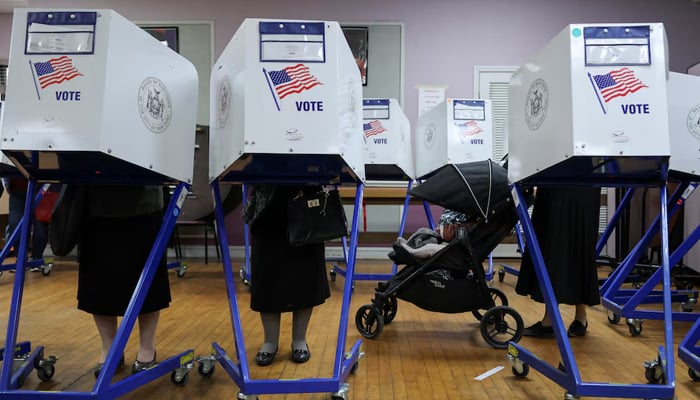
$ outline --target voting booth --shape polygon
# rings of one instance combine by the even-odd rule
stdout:
[[[492,106],[490,100],[448,98],[439,104],[419,118],[415,130],[415,160],[416,176],[420,178],[426,177],[444,165],[481,161],[492,158]]]
[[[674,366],[672,325],[671,321],[666,182],[671,151],[670,144],[667,88],[668,68],[668,50],[664,27],[659,23],[628,24],[573,24],[568,26],[522,65],[512,76],[509,89],[508,169],[511,190],[545,303],[552,322],[562,363],[554,367],[516,343],[509,345],[509,358],[516,376],[526,376],[531,365],[566,389],[566,396],[669,398],[673,396]],[[644,361],[646,384],[599,383],[582,381],[529,215],[524,194],[527,187],[548,186],[568,186],[621,187],[630,191],[637,187],[656,187],[660,190],[661,262],[660,275],[664,289],[659,295],[663,304],[664,342],[652,361]],[[610,288],[617,294],[620,285],[633,269],[641,253],[637,245],[601,287],[602,303],[609,312],[626,315],[631,334],[640,334],[642,311],[628,309],[629,304],[607,300],[604,293]]]
[[[304,184],[337,185],[347,183],[356,185],[355,210],[350,227],[350,249],[348,255],[348,274],[353,275],[357,245],[357,217],[365,174],[363,157],[362,90],[360,73],[339,24],[333,21],[314,21],[246,19],[238,29],[213,66],[210,83],[210,159],[209,170],[221,251],[233,328],[236,357],[231,357],[216,343],[212,344],[213,354],[208,358],[201,359],[199,371],[206,375],[211,373],[217,361],[240,388],[238,399],[257,394],[327,392],[345,399],[348,388],[343,382],[358,363],[360,340],[346,353],[347,318],[352,288],[350,279],[345,282],[333,375],[329,378],[260,380],[250,378],[241,322],[237,306],[236,293],[220,196],[220,183],[269,184]],[[246,232],[246,263],[249,258]]]
[[[112,10],[16,9],[14,13],[6,98],[0,130],[0,149],[29,181],[23,219],[29,222],[32,205],[31,197],[37,182],[50,182],[93,185],[110,184],[148,185],[177,184],[170,203],[164,211],[163,222],[111,348],[91,393],[27,391],[18,389],[32,368],[36,368],[40,379],[49,380],[53,375],[55,358],[43,358],[43,347],[26,358],[18,372],[12,369],[13,346],[16,342],[25,273],[24,265],[29,233],[25,223],[17,252],[18,258],[0,384],[0,396],[7,394],[13,398],[116,398],[162,375],[169,374],[175,384],[184,384],[194,359],[191,349],[169,358],[162,358],[155,367],[138,373],[134,378],[111,382],[172,231],[192,178],[198,84],[198,75],[192,64],[144,31]]]
[[[112,10],[86,11],[52,11],[31,10],[14,13],[6,102],[1,131],[1,149],[25,174],[38,180],[79,179],[119,180],[126,176],[132,179],[160,180],[163,175],[172,181],[192,182],[195,121],[198,80],[194,65]],[[39,152],[32,166],[30,156],[33,151]]]
[[[366,175],[368,180],[396,180],[415,179],[415,173],[411,135],[410,124],[401,107],[396,99],[385,99],[373,98],[363,100],[364,159]]]
[[[595,174],[608,174],[613,168],[634,175],[651,171],[670,155],[666,86],[668,69],[666,36],[662,24],[616,25],[571,25],[556,36],[542,49],[518,69],[511,79],[509,89],[509,178],[513,183],[534,176],[541,178],[577,175],[584,179]],[[599,163],[602,158],[614,158],[615,162]]]
[[[320,179],[339,177],[345,181],[364,180],[362,117],[362,88],[358,70],[340,26],[335,22],[246,19],[236,32],[213,67],[210,86],[210,167],[211,179],[236,180],[276,176],[282,179],[314,176]]]

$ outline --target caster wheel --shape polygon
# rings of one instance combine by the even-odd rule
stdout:
[[[357,311],[355,320],[357,329],[364,338],[372,339],[378,336],[383,331],[384,321],[383,317],[374,305],[364,305]]]
[[[184,277],[187,269],[187,266],[183,264],[177,271],[176,275],[180,278]]]
[[[607,316],[609,323],[613,324],[617,324],[620,322],[621,318],[619,314],[613,312],[608,310],[607,312]]]
[[[529,373],[530,368],[528,364],[523,363],[520,369],[519,369],[514,366],[512,368],[512,372],[514,376],[519,377],[526,377]]]
[[[500,282],[504,282],[504,279],[506,274],[504,269],[502,267],[498,272],[498,281]]]
[[[37,369],[37,374],[38,378],[42,381],[47,381],[51,380],[55,373],[55,369],[54,365],[50,364],[47,364]]]
[[[383,311],[384,324],[388,324],[392,322],[395,317],[397,312],[398,304],[397,300],[395,296],[391,296],[386,299],[386,303],[384,304]]]
[[[498,289],[490,287],[489,292],[493,301],[495,306],[508,306],[508,301],[507,297],[504,292]],[[474,310],[473,309],[472,313],[477,320],[481,321],[483,316],[483,312],[488,311],[484,309]]]
[[[638,319],[627,319],[627,323],[629,331],[632,336],[639,336],[642,332],[642,321]]]
[[[172,383],[173,383],[178,386],[185,386],[187,383],[189,379],[189,375],[187,372],[183,373],[179,372],[180,371],[176,370],[171,373],[171,374],[170,378]]]
[[[501,349],[506,349],[510,341],[517,342],[522,338],[524,327],[524,323],[519,313],[509,306],[497,306],[488,310],[484,315],[480,324],[480,329],[482,336],[486,342],[494,348]]]
[[[336,281],[336,277],[337,273],[334,271],[330,271],[329,273],[331,281],[334,282]]]
[[[693,369],[694,368],[689,367],[688,370],[688,374],[692,381],[696,382],[700,381],[700,374]]]
[[[215,364],[211,363],[200,363],[198,366],[198,372],[201,376],[210,378],[211,377],[212,377],[215,371]],[[210,365],[205,365],[207,364],[212,364]]]
[[[53,267],[53,263],[48,263],[48,264],[42,267],[41,271],[43,276],[47,276],[50,274]]]

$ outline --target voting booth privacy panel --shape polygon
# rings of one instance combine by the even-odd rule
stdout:
[[[509,89],[509,178],[513,183],[536,175],[539,181],[564,175],[577,176],[584,180],[599,174],[621,173],[638,178],[647,171],[656,171],[655,166],[670,155],[670,145],[668,137],[667,91],[666,82],[668,74],[666,37],[662,23],[645,24],[607,25],[600,24],[570,25],[555,37],[539,52],[520,67],[512,76]],[[602,158],[616,161],[604,163]]]
[[[441,167],[447,164],[455,164],[487,160],[492,157],[492,106],[490,100],[448,98],[420,117],[416,125],[414,138],[415,144],[415,159],[416,177],[421,178],[426,177]]]
[[[367,180],[398,180],[415,179],[415,173],[410,126],[409,122],[396,99],[363,99],[363,105],[364,161]]]
[[[246,19],[236,32],[213,67],[210,85],[211,100],[210,121],[210,180],[220,177],[228,181],[252,180],[257,178],[274,177],[281,180],[314,177],[320,180],[364,180],[362,116],[362,89],[360,75],[338,22]]]
[[[49,11],[25,9],[14,12],[6,102],[2,124],[2,149],[23,173],[38,180],[57,180],[60,174],[62,179],[96,180],[105,181],[122,179],[126,176],[132,179],[162,181],[163,176],[171,180],[191,183],[192,175],[198,80],[196,70],[191,63],[112,10],[97,10],[87,11],[63,10]],[[37,163],[33,166],[29,157],[31,151],[38,151]]]
[[[700,146],[700,77],[680,73],[670,72],[668,82],[668,104],[671,146],[670,173],[681,176],[697,182],[700,173],[700,161],[698,157]]]

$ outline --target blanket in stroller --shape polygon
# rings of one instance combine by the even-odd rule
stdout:
[[[407,240],[398,240],[392,245],[393,250],[388,256],[399,265],[406,264],[394,277],[384,285],[385,290],[391,288],[396,289],[396,297],[408,301],[425,310],[444,313],[459,313],[481,309],[487,309],[492,307],[493,303],[486,285],[482,265],[474,268],[464,241],[455,239],[450,242],[428,243],[428,247],[440,246],[440,249],[429,257],[421,257],[417,253],[410,250],[408,244],[416,243],[413,236]],[[425,246],[426,241],[417,241],[421,243]]]

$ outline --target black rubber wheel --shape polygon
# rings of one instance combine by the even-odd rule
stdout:
[[[210,378],[214,375],[216,365],[212,364],[208,369],[205,369],[205,364],[201,362],[200,362],[198,366],[198,372],[201,376]]]
[[[510,341],[517,342],[522,338],[524,327],[524,323],[522,318],[516,310],[508,306],[497,306],[488,310],[484,315],[480,324],[480,329],[482,336],[487,343],[493,347],[499,349],[506,349]]]
[[[386,300],[383,309],[383,315],[384,323],[387,324],[391,323],[394,319],[396,315],[398,306],[397,300],[395,296],[389,296]]]
[[[489,286],[489,293],[493,301],[495,306],[508,306],[508,300],[506,294],[500,290]],[[481,321],[483,317],[483,313],[487,311],[487,309],[478,309],[471,312],[477,320]]]
[[[514,376],[519,377],[526,377],[529,373],[529,365],[523,363],[522,366],[522,371],[518,371],[513,365],[512,370],[512,372]]]
[[[688,374],[692,381],[696,382],[700,381],[700,376],[693,368],[689,367],[688,370]]]
[[[172,371],[170,376],[171,382],[178,386],[185,386],[187,383],[189,379],[189,373],[186,373],[183,375],[178,379],[177,371]]]
[[[370,339],[376,338],[382,332],[384,324],[383,317],[374,305],[364,305],[357,311],[355,320],[357,329],[363,337]]]
[[[619,314],[612,312],[608,311],[607,316],[609,323],[613,324],[617,324],[620,322],[621,318]]]
[[[37,369],[37,374],[38,378],[42,381],[47,381],[51,380],[55,373],[55,369],[54,365],[50,364],[47,364]]]
[[[648,383],[652,383],[652,384],[661,382],[662,376],[661,368],[656,366],[654,367],[646,368],[645,371],[645,378],[647,379]]]

